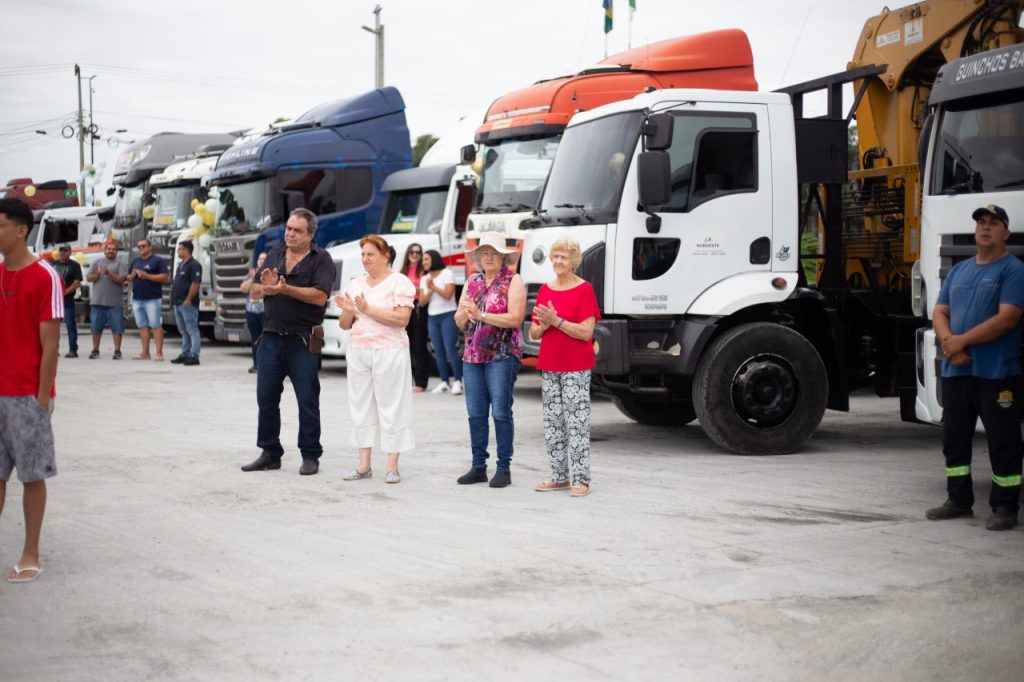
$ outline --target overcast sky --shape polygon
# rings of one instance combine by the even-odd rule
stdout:
[[[178,0],[174,3],[104,0],[34,0],[17,6],[17,30],[8,30],[0,44],[0,181],[27,175],[38,181],[78,177],[78,142],[60,137],[63,126],[73,124],[78,101],[72,63],[78,62],[93,79],[93,117],[103,139],[95,144],[95,161],[107,160],[107,181],[118,152],[109,142],[141,139],[158,131],[217,132],[260,126],[280,116],[293,117],[320,103],[373,88],[374,37],[359,27],[372,24],[375,2],[363,0],[248,0],[243,3]],[[602,0],[381,0],[386,41],[385,81],[403,92],[411,134],[442,133],[464,115],[479,115],[495,97],[540,79],[579,71],[604,57]],[[865,21],[883,10],[883,0],[638,0],[632,33],[632,46],[709,30],[740,27],[750,37],[760,89],[769,90],[846,69]],[[608,38],[610,53],[627,49],[628,0],[615,0],[615,28]],[[88,110],[88,91],[83,83],[83,97]]]

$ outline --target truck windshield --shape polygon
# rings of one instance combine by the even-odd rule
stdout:
[[[267,178],[260,180],[221,187],[216,222],[216,232],[218,236],[253,233],[260,232],[274,221],[272,206],[272,180]]]
[[[931,195],[1010,191],[1024,189],[1024,96],[1018,92],[1014,94],[1004,93],[980,101],[976,99],[951,103],[943,112],[938,126],[935,150],[932,157]]]
[[[118,192],[115,207],[114,223],[116,227],[132,227],[141,221],[142,202],[144,193],[144,185],[140,184],[121,188]]]
[[[155,192],[154,217],[153,224],[155,229],[174,229],[183,228],[191,211],[191,201],[199,184],[192,184],[183,186],[157,188]]]
[[[503,213],[535,209],[559,144],[559,135],[543,138],[524,140],[508,139],[483,151],[483,164],[480,176],[476,210],[485,213]]]
[[[395,193],[390,197],[384,223],[384,234],[425,233],[438,233],[441,227],[448,194],[448,187],[441,187]]]
[[[545,216],[563,224],[577,224],[581,222],[614,222],[628,165],[639,136],[642,113],[636,111],[612,115],[568,128],[565,133],[541,203],[541,209]]]

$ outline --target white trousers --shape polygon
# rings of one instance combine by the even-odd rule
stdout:
[[[355,446],[361,448],[374,447],[379,431],[380,447],[384,452],[406,452],[414,448],[412,384],[410,352],[408,348],[365,349],[348,347],[346,351],[349,410],[353,425],[353,441]]]

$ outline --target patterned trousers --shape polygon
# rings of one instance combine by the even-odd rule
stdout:
[[[553,481],[558,482],[569,480],[572,485],[590,485],[590,434],[591,412],[590,394],[591,370],[560,372],[541,371],[544,432]]]

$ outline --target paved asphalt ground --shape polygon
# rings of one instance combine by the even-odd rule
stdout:
[[[242,474],[237,467],[255,457],[256,404],[245,349],[207,344],[199,367],[112,360],[108,337],[100,360],[61,360],[55,418],[60,475],[52,481],[43,541],[44,574],[31,585],[0,584],[0,680],[595,680],[1024,680],[1024,529],[997,534],[984,530],[989,470],[984,441],[976,441],[977,519],[925,522],[923,511],[945,499],[938,429],[900,423],[896,401],[857,395],[850,414],[829,413],[815,438],[797,455],[749,459],[721,452],[694,425],[679,429],[638,427],[603,400],[594,405],[593,494],[582,499],[531,490],[547,473],[541,428],[539,376],[524,371],[516,391],[516,449],[510,489],[455,485],[470,461],[464,403],[454,396],[416,395],[417,451],[401,456],[402,483],[385,485],[381,457],[373,480],[342,482],[357,460],[349,441],[344,363],[327,360],[322,376],[325,455],[319,476],[299,477],[295,411],[288,387],[283,400],[285,464],[281,471]],[[21,486],[12,482],[0,527],[0,561],[5,568],[18,558],[22,535]],[[126,358],[139,349],[136,336],[125,337]]]

